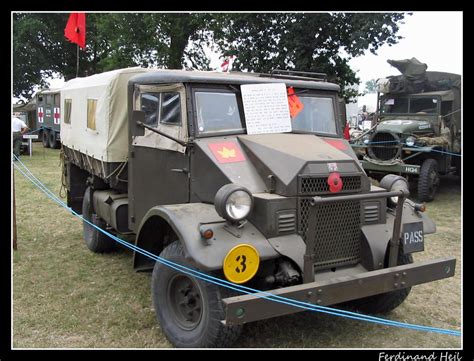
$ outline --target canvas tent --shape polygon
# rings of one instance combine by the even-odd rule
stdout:
[[[61,119],[61,138],[63,145],[103,162],[126,162],[128,153],[127,94],[127,86],[129,78],[150,70],[136,67],[111,71],[83,78],[76,78],[69,81],[61,88],[61,100],[63,108],[63,115]]]

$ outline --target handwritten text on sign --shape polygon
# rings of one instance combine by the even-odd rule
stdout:
[[[274,133],[291,132],[292,129],[291,124],[286,87],[284,83],[276,83],[272,84],[250,84],[241,86],[241,90],[248,134],[261,134]]]

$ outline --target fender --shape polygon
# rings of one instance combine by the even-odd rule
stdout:
[[[279,257],[281,255],[276,252],[268,241],[258,230],[255,226],[248,222],[236,232],[230,232],[225,228],[226,222],[217,214],[213,204],[193,203],[183,204],[156,206],[150,209],[143,218],[139,226],[135,244],[140,247],[158,255],[165,246],[175,239],[167,240],[165,228],[171,229],[183,246],[185,251],[185,255],[188,260],[200,269],[206,271],[222,269],[223,261],[228,252],[236,245],[244,243],[250,244],[256,248],[260,256],[261,261]],[[134,252],[134,268],[138,270],[151,269],[155,262],[146,261],[144,255]],[[214,236],[207,241],[201,236],[200,227],[213,230]]]
[[[395,217],[393,213],[387,211],[387,219],[385,224],[366,225],[361,228],[362,232],[361,255],[364,263],[363,266],[370,271],[383,268],[385,257],[390,239],[391,239],[393,230],[393,225]],[[415,211],[411,201],[406,201],[403,207],[402,222],[402,230],[405,223],[423,222],[423,231],[424,235],[431,234],[436,232],[436,224],[424,213]]]

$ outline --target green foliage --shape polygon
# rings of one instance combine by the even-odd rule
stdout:
[[[376,93],[377,91],[377,83],[376,85],[377,80],[375,79],[371,79],[365,83],[365,89],[364,93],[368,94],[372,93]]]
[[[80,57],[79,76],[85,76],[120,68],[135,66],[148,67],[183,68],[183,63],[188,68],[209,70],[209,61],[204,51],[204,47],[209,45],[210,36],[207,26],[210,20],[210,14],[132,13],[88,13],[86,19],[86,48],[79,51]],[[64,30],[69,14],[33,13],[14,14],[13,20],[14,88],[14,96],[30,98],[36,86],[43,87],[47,85],[44,79],[55,74],[62,76],[67,80],[76,77],[76,63],[77,46],[64,38]],[[193,45],[189,46],[191,40]]]
[[[405,15],[401,13],[297,13],[267,13],[265,14],[224,14],[218,20],[220,30],[215,31],[215,39],[220,49],[224,54],[237,55],[233,69],[260,72],[268,72],[275,68],[279,69],[327,73],[329,81],[336,82],[344,89],[351,85],[359,83],[359,79],[350,67],[348,63],[351,58],[362,55],[368,50],[375,54],[382,44],[394,45],[401,37],[396,35],[398,31],[398,23],[402,21]],[[348,100],[357,94],[356,90],[343,90],[342,95]]]
[[[397,35],[399,22],[406,16],[400,13],[243,13],[88,13],[86,20],[86,49],[80,51],[79,77],[115,69],[133,66],[209,70],[209,59],[205,52],[206,47],[219,51],[225,56],[237,55],[233,69],[260,72],[269,72],[274,69],[293,70],[328,73],[328,81],[336,82],[344,89],[353,84],[360,82],[347,63],[352,57],[359,56],[368,50],[374,53],[384,44],[393,45],[401,38]],[[13,62],[14,96],[31,97],[34,88],[47,86],[44,79],[53,75],[63,76],[67,80],[76,76],[76,44],[71,43],[63,36],[69,13],[14,13],[13,18]],[[347,101],[358,92],[352,89],[342,92]]]

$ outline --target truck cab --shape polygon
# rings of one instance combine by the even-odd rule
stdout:
[[[67,187],[68,205],[84,215],[84,240],[91,251],[99,253],[113,250],[116,242],[99,231],[105,228],[120,236],[129,237],[134,246],[134,269],[152,272],[152,299],[160,327],[172,344],[178,347],[226,347],[235,341],[245,323],[301,311],[298,307],[266,300],[255,294],[244,295],[204,280],[202,275],[301,301],[322,305],[346,304],[358,310],[372,313],[389,312],[404,301],[413,285],[454,276],[455,259],[449,257],[419,264],[413,262],[412,253],[424,251],[424,237],[437,229],[421,206],[408,199],[408,186],[404,178],[391,175],[384,178],[379,187],[373,186],[348,142],[343,139],[338,104],[339,87],[318,77],[278,74],[225,73],[171,70],[129,70],[71,83],[62,89],[62,99],[72,105],[61,136],[65,158],[64,171]],[[179,271],[183,265],[192,273]],[[393,282],[394,277],[402,277],[401,282]]]
[[[426,72],[425,86],[420,88],[415,92],[390,90],[382,83],[378,93],[378,99],[376,115],[377,119],[376,125],[352,141],[352,145],[358,155],[365,170],[375,178],[379,178],[388,173],[402,175],[408,179],[415,187],[418,200],[428,202],[433,200],[440,182],[440,175],[453,174],[461,174],[461,98],[460,87],[461,77],[455,74],[436,72]]]

